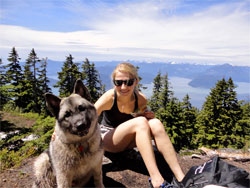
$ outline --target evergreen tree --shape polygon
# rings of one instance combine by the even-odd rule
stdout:
[[[191,149],[195,148],[193,137],[196,135],[198,130],[196,128],[195,130],[196,118],[198,114],[198,109],[194,108],[191,104],[189,95],[188,94],[183,98],[183,102],[181,104],[183,120],[184,120],[184,129],[185,133],[182,137],[182,139],[183,147]]]
[[[6,76],[8,82],[15,86],[18,86],[20,81],[23,79],[22,70],[22,69],[19,63],[20,59],[18,54],[14,47],[13,47],[11,52],[10,52],[8,60],[11,63],[7,64],[6,69],[7,69],[6,74],[7,78]]]
[[[40,87],[41,92],[39,96],[40,101],[39,104],[41,104],[41,112],[46,115],[50,114],[49,113],[48,110],[46,106],[46,102],[44,98],[44,94],[46,93],[50,93],[51,91],[51,89],[48,84],[49,84],[50,81],[49,80],[47,76],[47,58],[43,59],[42,59],[40,67],[40,70],[38,72],[39,77],[38,78],[41,88]]]
[[[1,87],[6,84],[6,79],[5,70],[5,66],[4,68],[2,60],[0,57],[0,87]]]
[[[35,48],[33,48],[30,53],[29,56],[28,60],[27,60],[30,64],[32,66],[33,76],[33,80],[36,80],[37,79],[37,75],[36,75],[38,70],[37,66],[36,66],[38,62],[40,62],[39,58],[38,58],[36,53],[34,49]]]
[[[234,135],[238,135],[233,138],[235,139],[237,144],[236,145],[235,147],[238,148],[243,148],[247,150],[250,148],[250,102],[247,103],[241,106],[242,112],[242,119],[237,122],[237,126],[236,126],[238,129],[234,131],[237,131],[237,134]]]
[[[185,136],[184,127],[184,122],[182,118],[182,111],[180,103],[177,98],[176,99],[173,95],[173,91],[171,91],[167,73],[162,77],[160,72],[158,74],[154,80],[154,93],[152,97],[151,96],[150,105],[151,109],[155,112],[157,118],[159,118],[165,127],[168,134],[174,146],[177,151],[181,149],[184,145],[182,141],[182,137]]]
[[[101,90],[102,86],[98,71],[96,70],[95,65],[94,63],[91,64],[87,58],[86,58],[82,66],[83,72],[82,72],[84,80],[85,80],[85,84],[88,89],[92,99],[92,102],[94,102],[102,95]]]
[[[37,78],[37,74],[38,70],[37,65],[40,61],[34,49],[32,49],[25,63],[24,68],[24,78],[22,90],[21,94],[24,99],[25,97],[25,100],[23,106],[25,107],[25,111],[30,112],[30,111],[38,113],[42,112],[41,111],[40,97],[41,95],[40,84]]]
[[[40,67],[40,70],[38,72],[38,77],[39,75],[38,79],[40,83],[41,89],[41,90],[43,94],[51,92],[51,88],[49,86],[49,82],[50,82],[48,77],[47,76],[47,67],[48,63],[47,62],[47,58],[43,59],[42,59]]]
[[[242,119],[245,120],[250,120],[250,102],[246,103],[241,106],[242,112]],[[250,124],[250,121],[249,122]]]
[[[147,87],[144,87],[143,84],[142,85],[140,81],[142,80],[142,77],[138,76],[138,80],[139,78],[138,82],[139,80],[137,87],[138,91],[141,91],[141,87],[143,89],[147,89]],[[139,66],[136,66],[137,72],[139,72]]]
[[[23,102],[21,106],[20,107],[24,109],[27,112],[31,111],[33,109],[30,106],[31,103],[33,103],[33,96],[34,98],[33,91],[33,82],[35,81],[32,81],[33,77],[31,69],[31,64],[30,66],[29,61],[26,61],[25,65],[24,66],[24,79],[22,81],[22,88],[20,94],[22,96]]]
[[[150,99],[149,101],[149,105],[151,109],[153,112],[157,112],[159,110],[160,106],[159,102],[160,100],[159,98],[162,86],[162,79],[160,71],[154,79],[154,83],[153,81],[154,86],[153,89],[153,94]]]
[[[165,108],[160,108],[160,109],[157,114],[157,116],[161,121],[165,127],[168,134],[176,150],[177,151],[178,151],[185,146],[186,143],[183,142],[183,137],[185,137],[185,133],[184,122],[182,116],[182,111],[180,102],[175,97],[171,97],[173,98],[170,98],[168,103]]]
[[[162,83],[163,81],[162,86],[163,86],[160,93],[159,98],[160,103],[160,107],[166,108],[167,104],[171,101],[170,100],[173,96],[173,91],[171,91],[170,82],[169,84],[168,76],[167,72],[162,78]]]
[[[100,82],[99,81],[100,87],[99,96],[100,94],[100,96],[106,92],[106,88],[105,84],[102,84],[100,76],[100,75],[99,73],[98,78]]]
[[[3,64],[1,57],[0,59],[0,109],[1,111],[3,107],[10,99],[11,101],[10,95],[8,93],[8,88],[9,87],[5,86],[7,82],[6,80],[5,67]]]
[[[20,106],[18,107],[22,106],[23,98],[20,96],[22,85],[21,81],[23,80],[23,76],[22,69],[19,63],[20,59],[18,54],[14,47],[13,46],[12,50],[9,55],[9,58],[7,59],[10,63],[6,65],[6,70],[7,68],[6,75],[7,84],[11,84],[9,86],[9,93],[11,98],[13,98],[14,102],[15,107]]]
[[[237,122],[241,119],[242,113],[240,106],[236,97],[236,93],[234,90],[235,87],[231,78],[227,82],[224,78],[216,83],[216,87],[211,89],[210,95],[207,97],[200,114],[198,118],[197,129],[199,129],[199,133],[197,137],[199,144],[215,148],[226,147],[233,147],[238,145],[237,140],[234,138],[239,136],[238,130],[240,129],[242,130],[242,127],[238,126]],[[239,131],[243,134],[242,131]]]
[[[79,71],[79,64],[73,62],[73,58],[71,54],[67,57],[66,56],[66,61],[65,61],[61,72],[58,72],[58,76],[59,80],[56,85],[53,86],[59,88],[59,93],[60,97],[64,97],[68,96],[73,92],[74,84],[77,79],[82,79],[81,73]]]

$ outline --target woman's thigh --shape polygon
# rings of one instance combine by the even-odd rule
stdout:
[[[130,148],[132,148],[136,146],[135,143],[135,138],[136,132],[140,127],[144,127],[147,129],[149,129],[149,127],[148,123],[146,119],[141,117],[137,117],[139,118],[134,118],[125,122],[121,124],[116,128],[110,131],[104,135],[103,140],[104,148],[106,151],[113,152],[120,152]]]

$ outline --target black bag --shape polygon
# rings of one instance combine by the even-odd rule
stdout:
[[[219,158],[218,156],[215,156],[208,161],[203,164],[199,166],[193,166],[187,173],[182,181],[182,185],[183,184],[185,188],[201,188],[205,186],[206,185],[217,185],[232,188],[249,188],[250,184],[249,173],[242,169],[227,163]]]

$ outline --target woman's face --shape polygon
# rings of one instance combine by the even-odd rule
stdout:
[[[118,93],[118,95],[123,96],[128,96],[132,94],[137,83],[136,78],[134,81],[132,85],[131,86],[127,86],[130,85],[127,80],[128,80],[132,79],[129,74],[130,73],[128,73],[117,71],[114,79],[116,80],[120,80],[124,81],[121,86],[115,86],[116,89]]]

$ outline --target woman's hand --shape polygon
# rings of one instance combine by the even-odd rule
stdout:
[[[144,112],[132,113],[131,115],[135,116],[133,117],[138,117],[143,116],[147,118],[147,119],[151,119],[155,118],[155,116],[154,112],[146,110]]]
[[[145,111],[144,113],[143,111],[143,116],[147,118],[147,119],[151,119],[155,118],[155,116],[154,112],[150,111]]]

